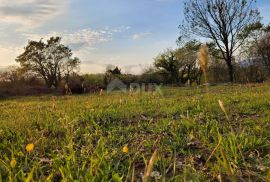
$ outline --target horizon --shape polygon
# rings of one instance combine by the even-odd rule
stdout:
[[[0,69],[9,66],[16,65],[15,58],[21,53],[29,40],[39,40],[42,38],[46,39],[51,36],[62,36],[64,44],[69,46],[73,50],[74,56],[77,56],[82,62],[80,71],[83,73],[104,73],[108,66],[117,66],[121,68],[124,73],[139,74],[153,63],[153,59],[161,52],[167,48],[173,48],[177,47],[176,43],[179,33],[178,27],[182,20],[182,15],[183,0],[139,0],[135,2],[128,0],[120,0],[108,1],[104,0],[96,1],[92,0],[88,1],[84,0],[60,0],[56,2],[50,0],[46,1],[40,0],[15,0],[11,2],[7,0],[0,0],[0,16],[1,20],[0,27]],[[270,4],[265,0],[261,0],[257,5],[263,18],[263,23],[269,24],[270,20]]]

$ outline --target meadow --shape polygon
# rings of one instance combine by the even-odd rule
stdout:
[[[264,84],[247,85],[220,86],[193,88],[162,88],[163,95],[152,93],[125,94],[117,91],[102,95],[96,94],[63,96],[17,97],[0,100],[0,181],[143,181],[270,181],[270,84]]]

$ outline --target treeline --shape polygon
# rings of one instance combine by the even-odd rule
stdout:
[[[205,83],[216,84],[230,82],[230,77],[226,63],[222,57],[222,53],[213,42],[206,43],[209,54],[209,62],[207,66],[207,80],[204,79],[202,71],[198,62],[198,54],[200,47],[205,44],[195,40],[189,41],[175,49],[168,49],[159,54],[154,60],[154,64],[140,75],[124,74],[119,67],[108,69],[104,74],[79,74],[78,68],[81,61],[77,58],[72,58],[71,50],[67,47],[61,44],[61,38],[57,37],[52,37],[45,43],[41,41],[38,42],[30,41],[23,54],[19,55],[16,61],[21,65],[18,67],[9,67],[0,73],[0,97],[22,95],[54,94],[89,93],[99,92],[102,89],[106,89],[107,85],[115,79],[118,79],[128,86],[132,83],[142,84],[153,83],[174,86],[197,86]],[[260,83],[266,81],[270,78],[270,26],[265,26],[260,23],[247,27],[244,31],[248,31],[252,32],[241,49],[240,53],[232,59],[232,63],[234,70],[233,78],[235,83]],[[37,47],[40,49],[38,52]]]
[[[106,86],[116,78],[120,80],[128,86],[132,83],[136,83],[140,84],[147,83],[152,83],[175,86],[197,86],[205,83],[202,71],[198,62],[198,52],[203,43],[195,40],[189,41],[175,49],[168,49],[164,51],[155,58],[152,66],[144,71],[141,75],[123,74],[120,68],[116,66],[114,69],[108,69],[104,74],[78,74],[78,68],[81,61],[77,58],[72,58],[71,50],[67,47],[61,44],[61,38],[57,37],[52,37],[45,43],[41,41],[38,42],[30,41],[23,54],[19,55],[16,61],[21,65],[18,67],[10,67],[0,73],[0,96],[30,95],[54,93],[61,94],[72,93],[99,92],[100,89],[106,89]],[[241,47],[241,52],[231,60],[234,70],[233,78],[235,83],[258,83],[266,81],[270,78],[270,26],[265,26],[259,23],[246,27],[245,31],[252,32],[246,40],[245,44]],[[229,82],[230,77],[226,63],[222,57],[222,53],[217,47],[214,42],[206,43],[209,53],[209,62],[207,68],[207,82],[213,84]]]
[[[102,74],[79,74],[79,67],[81,62],[78,57],[73,57],[72,51],[69,47],[62,44],[60,37],[52,37],[45,42],[41,39],[40,41],[29,41],[22,54],[17,57],[16,62],[20,65],[17,69],[13,67],[4,71],[0,75],[0,96],[13,95],[28,95],[50,93],[62,93],[67,94],[76,93],[97,92],[106,88],[113,80],[118,79],[128,87],[132,83],[142,84],[148,83],[152,83],[175,86],[196,86],[208,83],[213,84],[230,82],[233,83],[259,83],[267,81],[270,77],[270,25],[264,25],[260,23],[261,19],[260,13],[255,5],[256,0],[228,0],[224,1],[216,0],[211,1],[199,0],[185,0],[184,7],[184,22],[179,26],[180,34],[178,41],[178,49],[168,49],[164,51],[155,58],[152,66],[139,75],[123,74],[118,66],[109,70]],[[201,47],[205,48],[207,63],[205,62],[204,69],[200,63],[198,53]],[[201,43],[199,40],[205,40]]]

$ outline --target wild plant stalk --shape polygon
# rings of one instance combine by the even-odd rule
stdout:
[[[216,151],[219,147],[221,144],[222,140],[222,136],[219,134],[218,133],[219,138],[218,136],[219,140],[218,138],[218,143],[214,149],[212,151],[210,155],[206,161],[204,167],[205,169],[206,167],[206,166],[210,160],[214,155]]]
[[[204,77],[205,84],[209,83],[208,82],[207,75],[207,67],[209,60],[209,53],[207,45],[202,45],[199,51],[199,61],[200,67],[203,73]],[[228,175],[231,179],[233,181],[235,181],[235,177],[234,172],[230,165],[226,154],[224,150],[222,149],[221,148],[222,163],[226,170]],[[206,162],[205,165],[206,166],[207,164],[214,155],[222,143],[222,136],[219,134],[218,133],[219,138],[218,143],[211,153]],[[226,116],[227,120],[229,120],[229,118],[223,103],[220,99],[218,102],[221,109],[224,113]],[[208,85],[206,85],[206,95],[208,103],[207,104],[210,111],[210,104],[209,100],[210,100],[209,94]]]
[[[153,154],[148,164],[145,169],[145,174],[144,172],[143,180],[141,181],[145,182],[148,182],[149,180],[150,175],[153,170],[153,168],[158,156],[158,153],[156,149]]]
[[[204,77],[205,84],[206,83],[208,82],[207,77],[207,67],[209,60],[209,53],[207,45],[202,45],[199,51],[199,61],[200,67],[203,73]]]
[[[208,82],[207,75],[207,68],[209,60],[209,53],[208,48],[206,44],[202,45],[199,51],[198,57],[201,70],[202,70],[204,77],[204,81],[206,85],[204,86],[206,86],[205,91],[206,93],[208,110],[210,110],[210,104],[209,100],[210,100],[208,92],[208,87],[206,83]]]
[[[229,117],[226,111],[224,104],[221,100],[218,100],[219,105],[221,109],[224,113],[228,121],[229,121]]]

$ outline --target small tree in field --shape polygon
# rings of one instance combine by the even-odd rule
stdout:
[[[42,39],[39,41],[29,41],[27,46],[25,48],[24,52],[15,59],[21,66],[25,70],[30,71],[38,75],[43,78],[46,84],[49,88],[53,86],[57,88],[59,85],[60,81],[64,78],[68,79],[70,74],[79,67],[80,62],[78,58],[72,58],[72,53],[71,49],[61,43],[61,37],[52,37],[45,43]]]
[[[180,82],[180,78],[179,71],[181,67],[181,64],[180,64],[178,59],[177,58],[175,50],[168,49],[162,53],[155,58],[154,66],[165,75],[166,75],[167,79],[168,82],[173,83],[178,83]]]
[[[191,41],[189,42],[188,42],[182,46],[174,50],[168,49],[159,55],[155,58],[154,66],[164,75],[168,78],[167,79],[168,83],[179,83],[184,84],[188,82],[190,83],[194,81],[198,84],[201,76],[201,72],[198,66],[197,54],[200,47],[201,43],[196,41]]]
[[[258,10],[254,6],[255,0],[186,0],[185,5],[184,14],[185,18],[184,22],[181,26],[180,24],[181,34],[185,35],[187,32],[191,32],[194,35],[212,39],[220,50],[229,70],[230,81],[234,82],[233,55],[235,52],[243,43],[248,34],[243,37],[242,30],[249,25],[255,23],[260,19]]]

